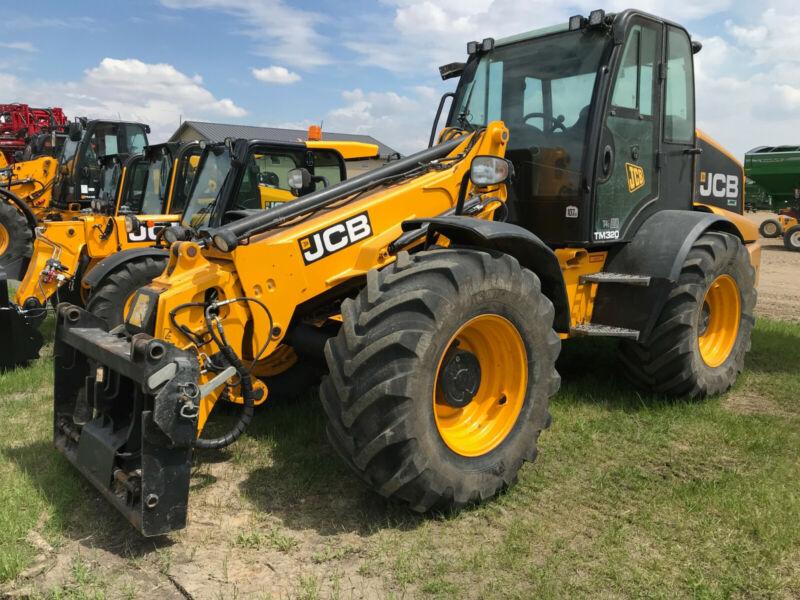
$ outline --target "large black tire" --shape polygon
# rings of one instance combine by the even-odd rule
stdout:
[[[780,222],[775,219],[767,219],[761,223],[759,227],[759,232],[762,237],[770,239],[780,237],[783,232]]]
[[[783,238],[784,240],[784,245],[787,249],[800,252],[800,224],[793,226],[785,231]]]
[[[321,384],[320,395],[328,420],[327,434],[332,445],[358,477],[383,496],[404,503],[416,511],[455,509],[490,498],[514,483],[523,461],[536,459],[538,435],[549,425],[548,399],[557,391],[561,380],[554,367],[561,341],[553,329],[554,307],[542,293],[537,275],[521,267],[514,257],[470,249],[440,249],[413,254],[400,253],[395,263],[380,271],[369,271],[366,285],[356,298],[342,304],[343,325],[338,335],[327,343],[326,358],[330,373]],[[498,315],[512,324],[525,346],[523,362],[528,377],[519,414],[500,444],[483,454],[471,457],[452,451],[444,441],[435,421],[433,394],[440,363],[455,333],[477,315]]]
[[[9,279],[20,280],[24,274],[23,269],[32,255],[33,243],[33,234],[24,215],[15,207],[7,202],[0,201],[0,268],[4,269]]]
[[[684,262],[677,284],[672,290],[651,334],[645,343],[623,341],[620,346],[620,354],[628,377],[642,389],[654,393],[692,398],[722,393],[732,386],[743,367],[746,354],[750,349],[756,299],[755,272],[746,249],[736,236],[719,232],[707,232],[694,243]],[[727,274],[735,282],[740,301],[739,322],[735,339],[727,356],[721,364],[711,367],[702,356],[699,341],[705,319],[707,324],[706,295],[712,283]]]
[[[86,307],[88,311],[103,319],[111,329],[122,323],[124,319],[124,308],[129,299],[138,289],[147,285],[155,278],[162,274],[167,264],[167,258],[153,257],[145,257],[126,262],[106,276],[92,289]]]

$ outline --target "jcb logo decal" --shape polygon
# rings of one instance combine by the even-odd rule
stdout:
[[[739,195],[739,177],[734,175],[729,175],[720,173],[700,172],[700,184],[699,191],[701,196],[708,197],[736,199]]]
[[[310,264],[372,235],[371,225],[368,213],[364,212],[329,226],[299,240],[299,244],[305,265]]]
[[[160,231],[166,227],[172,226],[174,224],[169,222],[155,223],[151,222],[149,223],[141,223],[138,229],[127,233],[127,238],[129,243],[152,242],[157,241],[157,236]]]
[[[626,162],[627,183],[629,192],[632,193],[645,185],[645,176],[644,169],[640,166]]]

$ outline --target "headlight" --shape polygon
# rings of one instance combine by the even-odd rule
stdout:
[[[125,227],[127,233],[131,233],[138,229],[138,222],[133,216],[129,215],[124,217]]]
[[[297,190],[302,190],[308,187],[311,182],[311,176],[309,171],[304,168],[297,168],[289,171],[287,175],[287,182],[290,188]]]
[[[220,235],[216,235],[213,237],[213,241],[216,248],[223,252],[228,252],[229,248],[228,244],[224,237]]]
[[[500,184],[507,180],[513,173],[513,168],[510,162],[503,158],[495,156],[484,155],[482,156],[477,156],[473,159],[470,170],[470,178],[473,184],[478,187],[485,187]]]
[[[238,239],[232,234],[223,231],[223,233],[215,234],[212,239],[214,246],[219,250],[226,253],[234,250],[238,244]]]

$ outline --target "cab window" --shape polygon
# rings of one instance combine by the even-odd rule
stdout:
[[[667,51],[666,98],[664,116],[664,139],[669,142],[690,144],[694,143],[694,109],[693,68],[691,44],[686,34],[680,30],[670,27],[668,32]]]

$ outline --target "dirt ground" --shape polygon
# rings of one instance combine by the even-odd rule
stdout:
[[[774,239],[762,239],[762,256],[761,271],[758,292],[757,315],[778,319],[793,321],[800,321],[800,252],[793,252],[786,249],[781,238]],[[759,212],[747,215],[754,223],[759,224],[773,214],[768,212]]]

